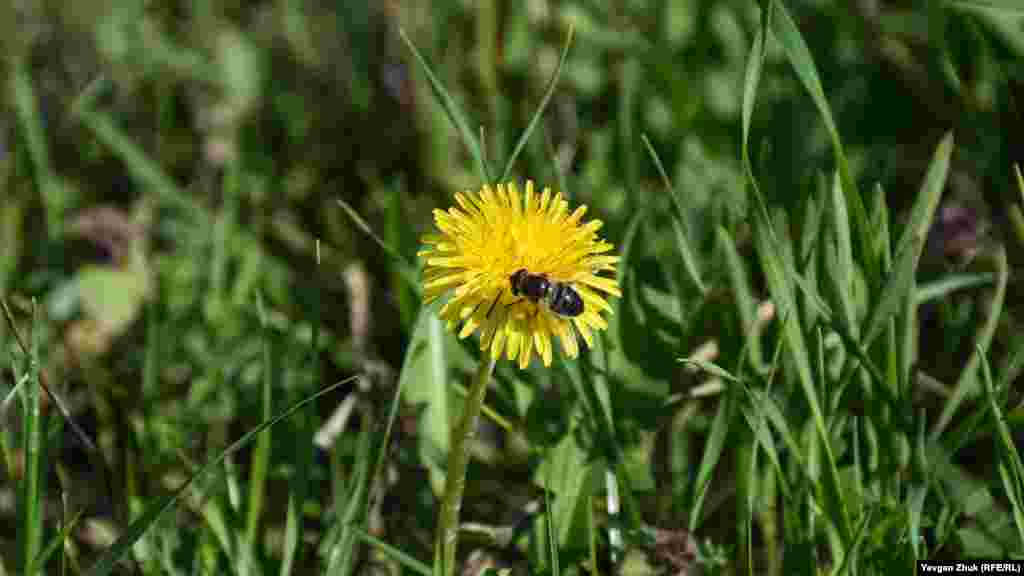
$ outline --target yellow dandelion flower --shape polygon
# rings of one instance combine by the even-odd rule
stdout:
[[[526,368],[535,351],[549,367],[552,359],[552,337],[557,336],[566,357],[575,358],[578,354],[577,332],[592,347],[594,330],[604,330],[608,324],[603,315],[611,311],[605,295],[622,296],[615,279],[598,274],[615,271],[619,256],[608,254],[614,247],[597,236],[601,221],[582,222],[586,205],[569,212],[569,203],[546,187],[538,196],[529,180],[522,196],[514,183],[485,186],[478,192],[456,193],[457,207],[433,212],[439,233],[422,237],[424,247],[418,254],[424,261],[424,301],[428,304],[445,295],[450,296],[438,314],[453,332],[461,321],[460,339],[480,329],[480,350],[489,350],[495,360],[505,352],[509,361],[518,359],[520,368]]]

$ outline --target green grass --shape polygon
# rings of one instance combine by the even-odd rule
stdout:
[[[1014,158],[1024,46],[1024,15],[1013,1],[964,0],[861,13],[844,3],[791,1],[436,2],[376,6],[138,2],[41,7],[17,2],[0,9],[7,31],[0,165],[0,293],[6,317],[0,324],[0,503],[0,557],[0,574],[446,574],[487,558],[494,574],[675,574],[696,562],[706,574],[910,574],[919,559],[1024,558],[1024,468],[1020,455],[1024,337],[1020,336],[1024,185]],[[459,341],[421,300],[418,239],[457,190],[528,177],[587,207],[622,257],[610,326],[580,358],[526,370],[498,361],[481,406],[477,337]],[[457,423],[478,410],[484,417],[474,439],[463,443]],[[466,486],[446,491],[447,473],[465,467]],[[461,522],[457,551],[435,537]]]

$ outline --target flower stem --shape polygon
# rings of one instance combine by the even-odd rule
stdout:
[[[455,574],[455,564],[458,535],[459,516],[465,484],[465,477],[470,455],[471,440],[476,430],[476,426],[496,360],[487,355],[486,359],[482,361],[474,383],[465,400],[462,416],[452,435],[446,473],[445,488],[435,540],[435,566],[439,555],[442,555],[443,575],[450,576]]]

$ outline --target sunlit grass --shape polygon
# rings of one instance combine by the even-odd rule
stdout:
[[[6,316],[0,324],[0,504],[1,573],[284,574],[452,573],[476,562],[522,574],[684,573],[698,563],[706,574],[910,573],[919,558],[1024,557],[1024,466],[1018,453],[1024,344],[1019,328],[1024,179],[1008,155],[1017,126],[1012,105],[1024,44],[1014,1],[954,1],[921,11],[837,14],[827,3],[630,2],[390,3],[378,8],[271,3],[263,7],[127,2],[107,11],[14,7],[21,29],[9,48],[8,130],[0,136],[0,294]],[[530,178],[550,186],[606,224],[600,231],[620,254],[607,326],[577,358],[556,356],[549,368],[488,364],[475,334],[462,341],[444,329],[437,305],[424,306],[416,242],[456,191]]]

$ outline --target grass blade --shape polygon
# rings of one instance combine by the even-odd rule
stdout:
[[[43,118],[37,104],[36,94],[29,74],[20,59],[15,62],[13,73],[10,77],[10,91],[17,120],[22,132],[22,136],[35,172],[36,187],[45,205],[47,220],[47,232],[50,239],[57,238],[62,232],[67,201],[60,189],[50,163]]]
[[[382,551],[385,555],[394,560],[406,568],[413,571],[422,576],[429,576],[431,573],[431,567],[407,554],[402,551],[371,535],[361,528],[357,526],[350,527],[356,535],[363,541],[368,544],[373,546]]]
[[[984,349],[988,349],[997,328],[1004,304],[1009,276],[1009,271],[1005,247],[1000,246],[997,252],[993,257],[997,281],[996,288],[989,306],[988,315],[977,337],[976,345]],[[977,380],[976,373],[981,357],[979,353],[973,353],[968,361],[957,382],[953,395],[944,406],[943,410],[931,431],[930,440],[935,441],[948,425],[956,411],[968,395],[976,392]]]
[[[465,116],[450,94],[444,87],[424,58],[407,35],[404,29],[400,28],[399,34],[410,50],[426,75],[436,97],[469,150],[477,166],[478,174],[483,182],[494,183],[483,154],[480,142],[466,120]]]
[[[761,343],[762,323],[758,318],[757,304],[754,299],[746,269],[742,259],[731,236],[723,227],[717,227],[717,234],[719,249],[724,257],[723,263],[727,268],[729,279],[729,283],[734,295],[733,299],[738,311],[741,322],[745,339],[745,347],[748,360],[756,373],[763,375],[768,373],[769,368],[764,359]]]
[[[245,533],[245,544],[243,554],[244,562],[250,563],[255,561],[259,537],[260,519],[263,509],[267,477],[271,454],[271,434],[269,429],[258,436],[252,456],[250,475],[248,483],[248,500]],[[257,291],[257,309],[263,334],[263,374],[261,380],[261,402],[262,420],[269,420],[272,415],[272,393],[276,367],[272,359],[270,331],[267,325],[265,307],[262,292]]]
[[[772,34],[781,44],[798,78],[811,97],[823,120],[830,137],[840,176],[842,187],[853,221],[859,250],[865,266],[870,285],[875,285],[881,274],[879,257],[872,245],[873,231],[869,225],[865,206],[853,180],[843,146],[810,51],[799,30],[786,8],[784,2],[779,1],[772,4],[774,12],[770,17]]]
[[[88,576],[106,576],[112,573],[116,564],[154,523],[158,520],[161,515],[175,505],[185,492],[197,478],[222,462],[229,455],[234,454],[254,440],[259,433],[285,419],[292,414],[323,396],[346,384],[358,380],[358,375],[331,385],[304,399],[295,403],[270,420],[265,421],[244,435],[214,457],[208,460],[188,477],[174,492],[156,499],[139,518],[132,522],[118,539],[103,555],[98,561],[84,573]]]
[[[996,280],[995,275],[988,273],[981,273],[977,274],[961,274],[948,276],[940,280],[917,286],[914,297],[917,305],[931,301],[942,299],[957,291],[989,285]]]
[[[673,222],[673,229],[675,233],[676,243],[686,271],[691,281],[703,295],[709,290],[702,279],[699,266],[693,249],[690,243],[685,224],[686,212],[676,194],[669,178],[660,159],[647,136],[643,134],[641,138],[658,171],[665,189],[677,211],[677,215]]]
[[[783,350],[796,370],[796,378],[800,385],[811,412],[813,423],[826,459],[825,489],[826,506],[843,542],[850,544],[853,532],[842,494],[842,490],[818,393],[815,387],[806,340],[797,319],[796,299],[784,259],[772,240],[770,231],[771,225],[764,215],[758,213],[754,227],[755,247],[762,265],[772,299],[776,304],[779,315],[788,317],[782,326],[782,337],[785,341]]]
[[[1008,426],[996,395],[985,351],[979,344],[976,348],[977,356],[980,360],[984,385],[989,407],[998,433],[997,447],[1000,454],[999,473],[1007,496],[1010,501],[1015,525],[1021,542],[1024,542],[1024,483],[1024,468],[1012,434]]]
[[[508,178],[516,160],[528,141],[530,136],[541,118],[555,90],[574,37],[574,27],[570,26],[568,34],[558,63],[553,75],[548,84],[540,104],[516,144],[511,154],[507,160],[499,181],[504,183]]]
[[[711,475],[725,449],[725,442],[728,436],[728,432],[734,416],[738,389],[734,389],[720,401],[701,459],[697,474],[694,483],[695,489],[692,502],[689,508],[690,512],[688,529],[692,534],[700,526],[702,506],[710,483]]]
[[[968,8],[985,9],[1015,13],[1018,15],[1024,14],[1024,5],[1018,0],[947,0],[948,4],[952,6]]]
[[[41,366],[39,360],[39,324],[38,309],[34,306],[30,348],[28,352],[28,385],[22,388],[23,415],[22,432],[22,451],[24,455],[24,473],[19,483],[18,498],[18,513],[17,550],[20,560],[19,565],[25,567],[40,554],[43,534],[43,514],[42,505],[45,477],[42,464],[46,459],[45,426],[46,418],[42,411]]]
[[[862,343],[865,348],[869,347],[873,341],[896,313],[912,289],[917,267],[934,214],[946,182],[953,145],[953,136],[948,132],[938,145],[928,169],[907,223],[896,247],[896,262],[887,277],[876,304],[868,317]]]
[[[81,509],[73,516],[51,540],[47,545],[29,565],[24,574],[31,574],[42,573],[42,569],[46,562],[60,547],[70,536],[72,531],[76,526],[85,510]]]

